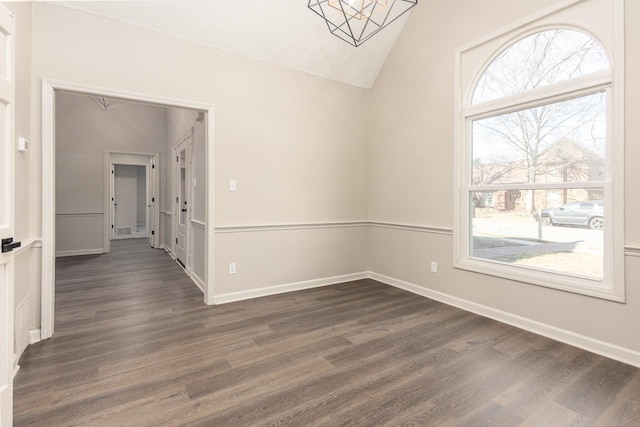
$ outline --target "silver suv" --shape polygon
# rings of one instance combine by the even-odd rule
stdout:
[[[571,225],[588,226],[592,229],[601,230],[604,226],[604,203],[599,199],[594,201],[583,201],[567,203],[558,208],[552,209],[543,209],[541,212],[541,223],[544,225]],[[538,219],[536,213],[533,218]]]

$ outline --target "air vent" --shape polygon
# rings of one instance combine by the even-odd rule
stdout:
[[[132,234],[132,227],[118,227],[116,230],[116,234],[117,236],[130,235]]]

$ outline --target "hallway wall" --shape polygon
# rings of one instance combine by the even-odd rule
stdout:
[[[107,111],[84,95],[57,93],[56,97],[56,254],[61,256],[88,253],[102,253],[104,249],[104,223],[109,221],[109,212],[104,209],[105,197],[105,153],[110,150],[137,153],[160,153],[161,162],[165,155],[165,108],[127,102]],[[135,215],[130,221],[135,224]]]

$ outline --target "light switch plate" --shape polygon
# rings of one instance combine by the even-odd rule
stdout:
[[[28,151],[28,147],[29,141],[22,137],[19,137],[18,140],[18,151],[22,152],[26,152]]]
[[[235,180],[230,180],[229,183],[229,190],[230,192],[234,192],[237,191],[237,181]]]

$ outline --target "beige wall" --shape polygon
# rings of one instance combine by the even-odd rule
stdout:
[[[44,3],[33,4],[33,83],[39,92],[42,77],[215,105],[215,226],[328,223],[367,220],[369,91],[238,55],[156,33],[92,15]],[[236,259],[239,274],[229,276],[223,264],[215,274],[216,288],[228,292],[366,270],[366,229],[353,239],[353,228],[344,227],[306,231],[291,230],[228,233],[216,240],[216,260]],[[41,101],[34,95],[31,112],[34,128],[39,128]],[[291,254],[293,265],[273,249],[286,246],[283,253]],[[238,192],[228,192],[228,179],[238,181]],[[242,261],[235,257],[241,241],[244,249]],[[319,236],[322,246],[310,240],[310,235]],[[255,281],[257,271],[265,272],[262,280]],[[194,215],[203,213],[202,207],[195,206]],[[32,207],[40,215],[40,201]],[[203,270],[203,261],[193,266]],[[163,219],[163,229],[167,230],[167,221]],[[32,139],[39,145],[38,134]],[[31,178],[40,181],[35,172]]]
[[[319,223],[369,220],[450,229],[453,225],[453,107],[454,49],[551,4],[554,0],[488,0],[483,2],[449,1],[422,2],[414,11],[371,92],[57,6],[39,3],[33,5],[33,62],[31,115],[32,147],[29,176],[30,236],[40,236],[40,135],[34,130],[40,127],[39,79],[48,78],[201,102],[215,105],[215,141],[216,294],[241,293],[265,287],[370,270],[436,291],[635,350],[640,352],[640,337],[630,326],[640,322],[640,257],[627,257],[627,304],[620,304],[452,269],[452,235],[377,227],[349,227],[306,229],[225,229],[230,226]],[[632,121],[640,105],[640,32],[631,17],[640,16],[640,3],[627,1],[627,142],[640,138],[640,127]],[[633,167],[640,157],[640,146],[626,143],[627,173],[626,218],[640,217],[640,202],[631,185],[640,180],[640,170]],[[626,244],[640,246],[640,223],[629,220],[626,225]],[[167,141],[181,137],[182,124],[167,129]],[[428,273],[429,261],[439,261],[439,273]],[[227,275],[228,262],[238,263],[237,275]],[[228,192],[228,179],[238,180],[238,192]]]
[[[374,221],[411,224],[449,229],[453,228],[454,98],[455,49],[554,3],[550,0],[495,0],[480,2],[453,0],[420,3],[412,13],[408,23],[389,56],[372,90],[372,125],[370,162],[370,218]],[[370,267],[372,271],[406,281],[423,287],[640,352],[640,336],[632,325],[640,324],[640,258],[627,256],[627,304],[622,304],[452,269],[453,238],[449,235],[373,227],[370,232]],[[640,135],[640,126],[634,118],[640,111],[640,32],[633,17],[640,17],[640,2],[627,1],[626,51],[627,55],[626,86],[626,218],[639,218],[640,198],[632,183],[640,181],[640,171],[634,166],[640,159],[640,148],[634,142]],[[626,224],[626,244],[638,246],[640,239],[640,224],[629,219]],[[429,269],[431,259],[439,262],[439,273],[431,273]]]
[[[105,195],[105,151],[140,153],[159,153],[161,161],[165,156],[166,135],[165,130],[165,108],[128,102],[106,111],[85,95],[58,93],[56,97],[56,254],[104,249],[104,221],[109,222],[109,212],[104,212]],[[164,171],[160,170],[161,178]]]
[[[16,123],[15,133],[16,138],[23,137],[30,140],[31,134],[30,100],[31,96],[31,44],[32,40],[31,33],[31,4],[21,3],[11,3],[7,6],[16,16],[16,51],[23,53],[16,56],[16,101],[15,105]],[[28,212],[31,191],[29,178],[32,167],[33,152],[21,153],[16,150],[15,160],[16,176],[16,209]],[[16,215],[15,224],[16,237],[23,240],[36,236],[30,232],[30,215]]]
[[[6,6],[16,15],[16,49],[18,53],[16,57],[16,100],[15,107],[16,121],[15,138],[23,137],[30,141],[30,150],[26,153],[16,152],[15,157],[16,179],[16,204],[15,239],[26,244],[38,238],[40,234],[35,225],[39,219],[33,209],[33,201],[36,197],[37,187],[34,177],[38,174],[40,167],[38,151],[38,146],[34,147],[32,135],[31,106],[32,91],[32,5],[28,3],[7,3]],[[37,243],[28,249],[24,249],[16,252],[15,261],[15,289],[14,298],[16,306],[23,302],[26,298],[30,299],[31,309],[29,315],[28,328],[36,328],[39,324],[39,313],[37,306],[40,296],[39,286],[40,282],[39,274],[41,265],[41,249]],[[17,330],[16,333],[24,333],[28,331]]]

